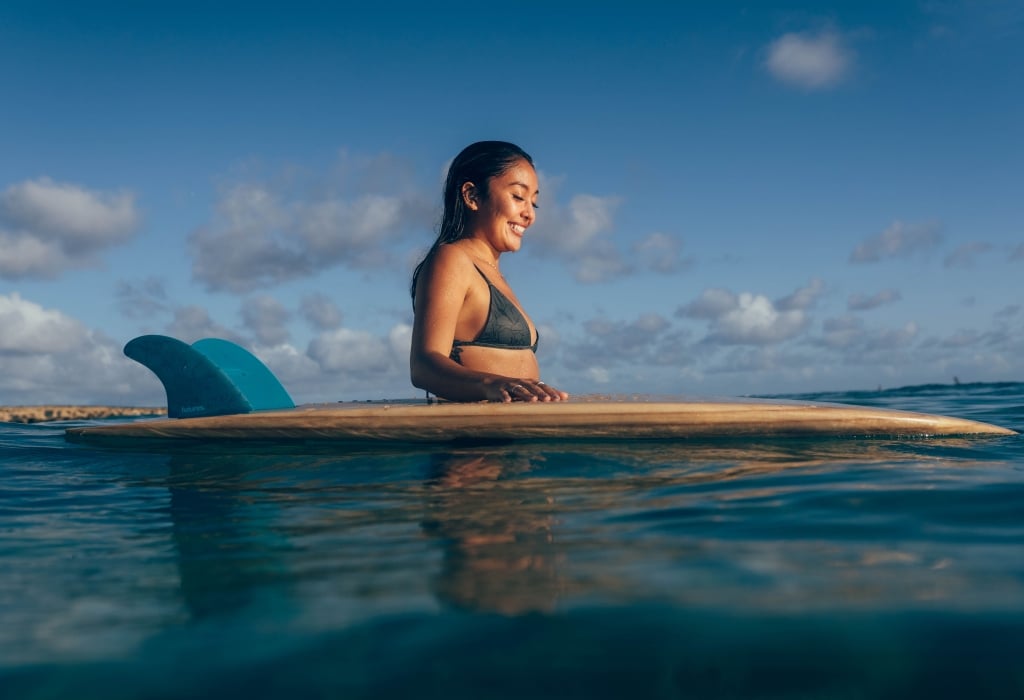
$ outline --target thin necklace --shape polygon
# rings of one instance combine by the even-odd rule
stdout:
[[[491,268],[501,276],[503,277],[500,270],[496,264],[488,260],[481,255],[474,248],[467,251],[470,253],[471,257],[483,263]]]
[[[499,275],[501,274],[500,270],[497,265],[479,256],[475,255],[476,259],[484,263],[489,266],[496,271]]]

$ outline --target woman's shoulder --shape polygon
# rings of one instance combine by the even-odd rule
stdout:
[[[438,247],[430,257],[427,264],[434,272],[443,272],[449,274],[467,274],[473,270],[474,263],[468,252],[457,243],[448,243]]]
[[[461,243],[460,241],[450,243],[446,243],[439,246],[435,252],[435,256],[441,258],[451,261],[459,262],[463,264],[472,264],[472,259],[469,253]]]
[[[472,259],[467,251],[463,247],[454,243],[440,245],[424,262],[421,277],[422,283],[429,289],[445,289],[451,291],[459,289],[468,289],[473,283],[473,278],[477,273]]]

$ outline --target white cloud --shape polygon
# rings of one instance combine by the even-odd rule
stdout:
[[[613,221],[613,212],[618,203],[618,199],[582,194],[573,197],[569,202],[570,226],[565,229],[559,237],[559,245],[565,250],[571,252],[580,252],[591,246],[598,235],[611,229]]]
[[[799,289],[791,294],[781,299],[776,302],[776,308],[782,311],[797,310],[805,310],[812,307],[825,290],[824,282],[818,278],[813,278],[807,286]]]
[[[271,183],[251,179],[224,187],[211,220],[191,233],[188,240],[194,279],[209,289],[242,293],[304,277],[335,266],[363,269],[402,265],[403,243],[414,239],[426,246],[429,242],[422,232],[429,230],[437,214],[433,199],[411,184],[401,165],[383,157],[363,160],[345,158],[336,172],[297,185],[293,180]],[[578,193],[565,204],[558,204],[554,195],[560,179],[541,176],[544,201],[535,226],[527,233],[527,251],[563,262],[578,282],[597,283],[630,273],[632,269],[611,239],[618,198]],[[679,242],[664,234],[653,234],[637,249],[652,269],[669,273],[690,261],[679,261]],[[313,323],[335,323],[306,316]]]
[[[389,331],[388,340],[392,354],[400,366],[408,363],[410,354],[412,337],[412,326],[407,324],[402,323],[395,326]]]
[[[1024,28],[1024,7],[1016,0],[991,0],[983,2],[950,2],[935,0],[919,4],[922,14],[932,23],[929,29],[929,36],[934,40],[954,40],[968,46],[982,44],[989,47],[997,42],[1004,41],[1017,42]]]
[[[247,345],[246,340],[239,334],[213,320],[206,309],[193,305],[186,305],[174,309],[174,317],[167,329],[167,334],[186,343],[192,343],[200,339],[212,337],[226,339],[241,345]]]
[[[402,167],[384,156],[376,159],[345,159],[333,173],[298,186],[290,181],[274,184],[241,182],[224,189],[211,222],[193,231],[188,240],[195,278],[209,289],[245,292],[299,278],[336,266],[367,268],[394,264],[393,246],[406,234],[428,230],[435,210],[419,190],[409,185]]]
[[[55,182],[47,177],[12,185],[0,195],[0,277],[18,278],[52,278],[67,269],[93,264],[96,254],[104,248],[123,242],[133,234],[139,225],[140,217],[135,207],[134,195],[127,192],[98,192],[72,184]]]
[[[411,327],[406,324],[396,324],[384,337],[362,330],[341,328],[321,334],[310,343],[306,354],[318,367],[318,386],[310,388],[316,397],[336,399],[343,395],[351,399],[384,398],[406,398],[421,394],[411,386],[409,371],[409,351],[411,340]]]
[[[735,294],[725,289],[707,289],[694,301],[682,307],[676,312],[676,316],[710,321],[710,331],[705,342],[724,344],[753,345],[764,345],[782,342],[798,335],[806,326],[808,321],[801,304],[809,305],[816,297],[820,284],[816,280],[806,289],[798,290],[784,299],[788,308],[779,308],[765,296],[748,293]]]
[[[234,186],[221,195],[213,222],[192,232],[188,242],[193,264],[193,277],[212,290],[246,291],[309,274],[312,270],[312,262],[301,248],[301,241],[284,229],[290,224],[286,209],[273,193],[258,185],[243,184]]]
[[[646,313],[640,315],[637,319],[629,322],[599,318],[591,319],[583,323],[585,337],[582,342],[574,344],[569,348],[570,364],[575,367],[595,365],[605,365],[623,362],[633,363],[642,361],[641,357],[655,348],[660,338],[671,326],[664,317],[654,313]]]
[[[341,326],[343,316],[341,311],[333,301],[321,293],[316,293],[302,298],[300,309],[300,314],[318,331],[333,330]]]
[[[846,315],[841,317],[828,319],[823,322],[823,334],[817,342],[825,347],[842,352],[844,364],[866,366],[873,363],[890,366],[905,362],[913,362],[908,358],[902,358],[896,355],[897,351],[909,349],[919,335],[919,328],[915,322],[909,321],[898,327],[892,328],[868,328],[860,316]]]
[[[969,348],[977,346],[983,339],[981,335],[976,331],[972,330],[960,330],[941,340],[941,345],[946,348]]]
[[[683,243],[678,238],[664,233],[656,232],[650,234],[633,246],[633,252],[640,257],[642,265],[648,269],[665,274],[673,273],[690,267],[694,263],[693,258],[682,258],[681,254]]]
[[[909,321],[900,327],[892,329],[885,329],[871,336],[868,340],[865,347],[869,351],[875,352],[880,351],[885,352],[908,347],[919,335],[919,328],[915,322]]]
[[[138,225],[138,215],[134,207],[134,195],[125,192],[107,193],[91,191],[73,184],[55,182],[47,177],[10,186],[0,197],[0,208],[6,220],[16,226],[39,232],[60,235],[68,239],[72,247],[77,243],[87,248],[99,241],[123,238]]]
[[[264,296],[247,300],[240,306],[244,335],[216,321],[205,307],[190,305],[162,309],[174,315],[162,332],[188,343],[207,337],[225,338],[249,349],[268,365],[297,402],[338,400],[341,394],[354,399],[372,397],[407,397],[413,394],[407,369],[412,326],[399,322],[382,337],[366,331],[340,328],[321,334],[302,353],[289,342],[286,325],[292,314],[272,297]],[[123,341],[113,341],[61,312],[12,295],[0,297],[0,400],[7,404],[51,402],[59,403],[163,405],[165,393],[152,372],[122,356]],[[129,296],[153,283],[162,291],[159,281],[150,280],[138,286],[129,285]]]
[[[730,344],[746,344],[759,345],[777,343],[798,335],[806,325],[806,318],[801,310],[779,311],[765,296],[742,293],[738,296],[737,307],[727,312],[714,322],[709,340]]]
[[[974,266],[975,261],[978,256],[992,250],[993,246],[985,242],[969,242],[960,246],[944,258],[944,266],[947,268],[970,268]]]
[[[74,266],[72,262],[57,243],[43,240],[28,232],[20,231],[16,232],[0,229],[0,276],[13,279],[30,278],[53,278],[60,271]]]
[[[294,220],[304,244],[311,254],[325,256],[329,259],[348,262],[357,267],[383,265],[389,260],[379,245],[400,232],[405,222],[404,210],[409,204],[398,196],[373,195],[361,196],[351,200],[335,198],[297,204],[294,208]]]
[[[738,300],[735,294],[728,290],[717,288],[710,288],[703,291],[697,299],[681,308],[676,314],[677,316],[709,320],[715,319],[736,308],[738,304]]]
[[[754,375],[765,375],[778,376],[785,374],[791,379],[807,370],[811,364],[804,355],[781,352],[775,347],[753,347],[747,346],[730,348],[722,353],[707,369],[708,374],[729,374],[744,373]]]
[[[777,79],[787,84],[811,90],[822,89],[837,85],[851,72],[855,58],[853,51],[845,45],[843,38],[836,31],[826,30],[816,34],[806,33],[787,33],[769,44],[766,66],[770,73]]]
[[[17,294],[0,295],[0,382],[0,399],[7,405],[56,403],[161,405],[163,394],[157,379],[142,367],[124,357],[120,344],[86,327],[80,322],[55,309],[48,309]]]
[[[927,252],[935,248],[943,241],[938,224],[933,223],[917,224],[905,224],[900,221],[895,221],[881,233],[868,238],[854,249],[850,256],[850,263],[867,263],[878,262],[886,258],[909,257],[917,253]]]
[[[1011,251],[1009,261],[1020,261],[1024,260],[1024,243],[1018,245]]]
[[[997,311],[993,316],[997,319],[1009,319],[1014,317],[1021,313],[1024,308],[1021,304],[1010,304]]]
[[[605,319],[593,319],[584,323],[584,329],[602,349],[603,354],[620,360],[636,358],[638,353],[654,345],[660,335],[669,328],[669,322],[659,314],[645,312],[632,322],[612,321]]]
[[[264,295],[255,298],[247,299],[242,305],[241,312],[243,323],[246,329],[252,332],[259,344],[267,346],[273,346],[282,344],[288,341],[290,336],[287,326],[291,314],[276,300],[269,296]]]
[[[542,177],[542,190],[545,194],[544,204],[539,212],[537,222],[527,233],[531,254],[555,256],[568,265],[578,282],[596,283],[626,274],[630,271],[620,252],[609,240],[614,224],[614,212],[619,203],[618,197],[603,197],[587,194],[579,194],[572,197],[566,206],[555,205],[553,190],[557,188],[558,179]]]
[[[847,315],[842,317],[826,319],[823,323],[823,330],[822,343],[827,347],[835,349],[843,349],[855,346],[861,339],[865,332],[864,321],[859,317]]]
[[[87,334],[85,327],[77,321],[56,310],[46,309],[35,303],[21,298],[19,294],[13,293],[7,296],[0,295],[0,353],[9,354],[29,354],[61,352],[71,350],[83,342]]]
[[[301,386],[317,400],[336,400],[343,396],[353,399],[407,398],[419,394],[411,385],[409,371],[409,355],[412,327],[400,322],[394,326],[383,336],[363,330],[340,328],[323,333],[308,345],[306,356],[316,366],[315,385],[306,380]]]
[[[669,320],[657,313],[646,312],[629,321],[617,320],[602,317],[589,319],[583,323],[583,337],[569,337],[564,343],[555,331],[542,331],[545,373],[551,375],[556,362],[571,373],[585,378],[589,370],[596,367],[605,369],[616,367],[633,375],[644,374],[656,367],[678,367],[692,363],[693,354],[690,350],[690,330],[675,329]],[[625,382],[624,374],[617,377]]]
[[[362,374],[387,371],[394,365],[388,342],[366,331],[340,328],[324,333],[311,341],[307,354],[316,361],[324,372],[335,373]]]
[[[855,311],[862,311],[874,309],[884,305],[899,301],[902,297],[899,291],[894,289],[886,289],[869,296],[862,294],[852,294],[848,299],[847,306],[848,310]]]
[[[149,277],[137,282],[122,280],[118,283],[115,293],[118,305],[124,315],[133,318],[141,318],[148,319],[159,313],[169,312],[170,306],[163,279],[155,277]]]
[[[295,402],[302,403],[314,400],[326,400],[333,397],[326,395],[324,377],[318,364],[306,354],[287,342],[277,345],[252,348],[252,352],[268,367],[279,380]]]
[[[0,395],[6,405],[31,405],[52,404],[165,406],[165,394],[159,380],[149,371],[125,357],[119,344],[92,331],[81,346],[73,350],[43,354],[12,356],[0,355]]]
[[[574,278],[580,283],[599,283],[621,276],[630,272],[630,268],[622,259],[618,252],[611,245],[595,245],[592,249],[576,258],[571,266],[574,270]]]

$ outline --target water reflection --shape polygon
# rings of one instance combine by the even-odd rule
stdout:
[[[288,577],[283,573],[287,541],[276,528],[270,509],[260,506],[252,496],[259,483],[251,478],[251,460],[244,458],[174,455],[170,458],[168,486],[172,538],[178,555],[181,595],[192,617],[197,620],[212,616],[232,615],[256,603],[256,592],[265,585],[288,586]]]
[[[457,608],[514,614],[552,610],[566,585],[560,569],[567,555],[558,542],[556,497],[553,490],[532,487],[526,479],[542,456],[500,451],[488,451],[479,453],[437,454],[431,457],[425,492],[426,509],[422,530],[438,541],[442,549],[441,567],[435,578],[435,591],[440,601]]]
[[[353,618],[399,610],[449,609],[510,615],[550,611],[590,600],[623,605],[647,599],[692,606],[745,606],[766,610],[780,607],[899,605],[926,598],[963,598],[978,572],[969,568],[968,550],[927,532],[934,527],[974,532],[979,522],[955,522],[961,503],[975,503],[965,491],[975,478],[982,485],[1004,464],[970,441],[947,439],[911,442],[867,440],[609,444],[565,443],[352,453],[333,446],[279,447],[265,450],[199,449],[168,454],[171,532],[178,553],[182,597],[194,619],[251,612],[315,618],[314,624],[344,624]],[[1020,581],[989,575],[996,560],[984,559],[985,573],[1006,601],[1020,594]]]

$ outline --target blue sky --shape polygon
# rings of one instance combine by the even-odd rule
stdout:
[[[655,3],[386,4],[375,10],[303,3],[4,3],[0,8],[0,403],[161,403],[157,379],[121,355],[123,344],[140,333],[164,333],[189,341],[216,335],[242,343],[269,364],[298,402],[416,396],[408,380],[409,272],[434,237],[444,167],[463,146],[480,138],[513,140],[534,155],[541,178],[539,221],[502,267],[541,332],[539,356],[545,380],[571,392],[736,395],[875,388],[934,382],[1024,380],[1024,3],[997,0],[967,2]]]

